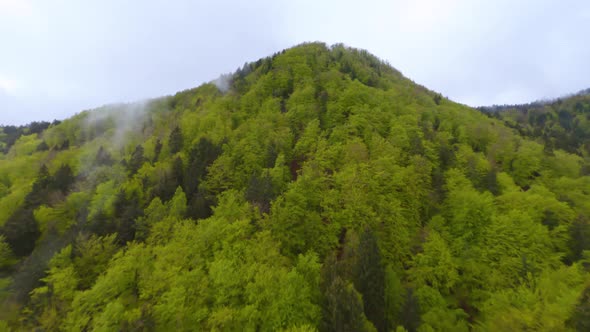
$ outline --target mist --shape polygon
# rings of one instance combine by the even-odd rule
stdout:
[[[234,76],[231,74],[223,74],[213,81],[212,82],[222,93],[226,93],[230,90],[232,78]]]

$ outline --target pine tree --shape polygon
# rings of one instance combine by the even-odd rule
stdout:
[[[0,233],[4,235],[14,254],[20,257],[27,256],[34,250],[36,241],[40,235],[39,227],[34,217],[32,208],[20,208],[4,224]]]
[[[367,228],[360,237],[357,263],[355,269],[355,288],[362,294],[365,313],[368,319],[374,324],[378,331],[385,331],[386,327],[385,308],[385,269],[382,263],[380,251],[377,243],[377,239],[374,233],[371,229]]]
[[[134,175],[141,168],[145,161],[144,153],[144,149],[141,145],[137,145],[135,150],[132,154],[127,166],[130,175]]]
[[[161,151],[163,147],[163,145],[160,139],[158,139],[155,144],[154,151],[154,156],[152,162],[154,162],[158,161]]]
[[[113,164],[113,161],[110,154],[101,146],[99,149],[95,158],[95,163],[100,166],[109,166]]]
[[[169,148],[171,153],[174,154],[181,151],[183,147],[183,136],[180,128],[177,125],[172,131],[169,137]]]
[[[366,331],[370,330],[370,323],[368,323],[363,310],[363,301],[360,294],[356,291],[353,285],[349,282],[344,281],[340,277],[336,277],[328,289],[326,294],[327,310],[326,325],[329,331],[339,332],[350,331]]]
[[[69,165],[63,164],[56,172],[53,177],[52,185],[53,189],[61,191],[65,195],[75,181],[73,173]]]
[[[201,138],[190,150],[188,163],[184,178],[185,182],[184,190],[189,198],[196,193],[200,182],[207,174],[207,167],[211,165],[217,158],[221,152],[220,148],[212,143],[208,138]]]

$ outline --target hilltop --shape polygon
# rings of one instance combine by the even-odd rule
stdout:
[[[364,50],[309,42],[253,62],[210,83],[169,96],[134,104],[104,106],[34,130],[22,128],[4,141],[0,167],[0,325],[18,330],[89,330],[354,331],[583,330],[588,326],[590,181],[587,156],[579,150],[583,144],[548,147],[510,122],[508,112],[496,118],[452,101],[411,81],[391,66]]]

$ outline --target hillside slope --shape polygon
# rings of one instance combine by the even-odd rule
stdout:
[[[0,159],[0,288],[0,325],[18,330],[82,330],[359,331],[494,331],[583,329],[589,325],[587,251],[590,245],[590,177],[582,175],[583,157],[556,149],[549,154],[542,144],[523,137],[501,122],[417,85],[366,51],[314,43],[301,45],[250,64],[211,83],[170,96],[132,105],[115,105],[81,113],[38,133],[22,134]]]
[[[504,121],[506,125],[518,130],[521,135],[532,138],[542,143],[549,152],[555,149],[559,149],[580,155],[587,161],[590,157],[590,90],[585,90],[574,95],[547,102],[539,102],[521,105],[510,105],[487,108],[482,109],[489,112],[498,118]]]

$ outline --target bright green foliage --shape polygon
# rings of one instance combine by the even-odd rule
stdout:
[[[44,285],[34,289],[31,293],[31,300],[35,311],[39,311],[34,316],[37,321],[36,323],[48,330],[54,330],[59,329],[65,313],[69,310],[79,282],[79,276],[75,268],[71,259],[72,251],[72,246],[68,245],[53,257],[49,263],[49,269],[45,278],[41,279]]]
[[[172,199],[168,204],[169,208],[169,216],[172,217],[182,219],[186,213],[187,205],[187,200],[185,195],[181,187],[178,187]]]
[[[13,256],[13,254],[3,235],[0,235],[0,270],[6,269],[16,262],[16,261]]]
[[[320,213],[322,199],[321,194],[325,185],[324,178],[316,177],[304,173],[296,182],[291,183],[284,195],[276,200],[272,207],[269,223],[271,229],[284,248],[287,253],[298,254],[312,250],[324,255],[329,249],[336,247],[337,235],[340,230],[336,223],[324,222]]]
[[[311,42],[247,64],[224,78],[230,88],[222,91],[213,83],[138,104],[112,105],[79,114],[62,122],[0,127],[0,318],[13,330],[85,331],[454,331],[587,330],[590,249],[590,129],[588,96],[579,94],[560,102],[528,106],[488,116],[415,84],[366,51]]]
[[[111,180],[103,183],[97,186],[96,191],[92,198],[90,202],[88,218],[90,220],[97,218],[100,214],[108,217],[112,216],[114,212],[114,207],[113,207],[116,197],[116,189],[115,182]]]
[[[94,235],[88,236],[79,235],[76,240],[75,254],[74,259],[74,264],[80,276],[80,279],[78,287],[81,289],[86,289],[93,285],[96,279],[106,267],[111,257],[116,253],[118,249],[115,244],[115,234],[103,237],[97,237]]]
[[[480,239],[482,233],[485,228],[491,221],[495,213],[492,195],[488,192],[481,193],[475,190],[465,176],[456,169],[451,169],[447,175],[447,192],[446,207],[445,211],[447,215],[449,232],[460,241],[452,243],[459,250],[463,250],[467,246]]]
[[[423,246],[423,252],[416,255],[413,262],[413,266],[410,274],[418,287],[425,286],[429,286],[439,291],[444,294],[448,294],[455,284],[459,281],[458,268],[456,261],[451,252],[446,242],[436,231],[432,230],[427,236],[427,239]]]
[[[566,322],[573,314],[585,282],[579,266],[575,265],[570,267],[562,267],[557,270],[543,273],[538,279],[534,279],[530,276],[528,282],[518,287],[495,293],[484,305],[482,312],[483,321],[477,330],[489,331],[510,330],[536,330],[551,331],[566,330]]]
[[[469,316],[461,309],[456,309],[450,308],[441,294],[436,290],[428,286],[422,286],[416,293],[420,304],[420,308],[422,312],[422,324],[418,329],[418,331],[469,331],[469,327],[465,319]]]

